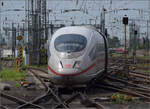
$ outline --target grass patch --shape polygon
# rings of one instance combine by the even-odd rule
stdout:
[[[3,69],[0,73],[0,77],[2,80],[3,81],[17,81],[23,78],[25,78],[26,74],[24,71],[18,72],[16,72],[16,69]]]
[[[128,78],[128,74],[123,72],[116,72],[115,75],[118,79]]]
[[[16,87],[19,88],[21,87],[20,83],[16,83]]]
[[[150,70],[146,70],[145,73],[150,74]]]
[[[138,59],[143,59],[147,60],[150,59],[150,56],[137,56]]]
[[[122,54],[116,53],[112,53],[112,55],[111,53],[112,57],[118,57],[122,56]]]
[[[134,103],[136,101],[135,98],[134,98],[131,96],[119,93],[114,93],[111,97],[112,102],[115,103],[122,104],[126,102],[130,103]]]

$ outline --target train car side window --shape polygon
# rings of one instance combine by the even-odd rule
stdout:
[[[89,55],[90,59],[93,60],[96,58],[96,46],[94,46],[90,52]]]

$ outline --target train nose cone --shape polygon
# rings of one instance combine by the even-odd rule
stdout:
[[[58,73],[59,72],[61,76],[73,76],[77,74],[77,73],[81,71],[82,70],[71,68],[60,68],[62,69],[58,69]]]
[[[68,60],[61,60],[59,64],[56,69],[60,74],[61,75],[65,75],[63,76],[68,75],[73,75],[81,71],[79,64],[79,62],[78,61]],[[78,68],[77,69],[77,67],[78,67]]]

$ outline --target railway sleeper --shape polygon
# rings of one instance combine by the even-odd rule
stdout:
[[[96,104],[94,101],[90,100],[86,94],[81,92],[76,92],[72,94],[68,99],[64,100],[64,104],[69,107],[69,105],[73,100],[78,99],[80,100],[80,103],[86,107],[96,107],[97,108],[101,106],[101,105]],[[61,105],[60,103],[56,105],[53,109],[60,108],[62,108],[62,103]]]
[[[119,79],[115,77],[109,76],[107,76],[107,79],[113,80],[123,83],[127,85],[129,85],[141,88],[148,90],[150,90],[150,88],[144,86],[138,85],[140,84],[135,84],[131,82],[126,81],[123,79]]]

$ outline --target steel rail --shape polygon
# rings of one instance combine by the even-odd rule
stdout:
[[[130,73],[133,73],[145,76],[150,77],[150,74],[141,73],[134,71],[130,71]]]
[[[8,107],[0,105],[0,109],[8,109]]]
[[[93,101],[88,98],[87,97],[86,95],[80,92],[79,93],[79,94],[81,98],[81,103],[87,107],[96,107],[98,109],[105,109],[105,107],[99,103],[99,104]],[[83,104],[82,102],[83,100]]]
[[[144,89],[150,90],[150,88],[146,87],[136,84],[126,81],[125,80],[116,78],[111,76],[107,76],[108,79],[115,80],[126,84],[134,86],[143,88]]]
[[[105,107],[99,103],[96,102],[94,103],[96,108],[99,109],[105,109]]]
[[[113,64],[115,65],[111,65],[110,64],[109,69],[119,71],[121,71],[124,70],[119,68],[123,65],[119,65]],[[142,73],[136,71],[130,70],[130,73],[133,73],[145,76],[150,76],[150,74]]]
[[[17,109],[26,108],[28,106],[32,106],[40,109],[44,109],[44,108],[38,105],[30,103],[31,102],[28,102],[24,104],[19,106],[20,107],[15,108]]]
[[[33,100],[31,100],[31,101],[26,103],[22,105],[17,108],[18,109],[28,106],[32,106],[37,107],[41,109],[44,109],[44,107],[39,106],[36,104],[40,104],[42,100],[43,99],[44,99],[50,96],[51,95],[49,91],[47,91],[47,92],[39,97],[38,97]]]
[[[8,95],[0,92],[0,94],[1,96],[11,100],[21,105],[15,109],[17,109],[26,108],[24,107],[32,106],[37,108],[44,109],[42,106],[36,105],[39,104],[40,104],[43,99],[47,99],[48,98],[52,99],[52,98],[59,102],[58,103],[54,108],[54,109],[59,107],[62,106],[66,109],[70,108],[68,107],[69,103],[71,103],[75,98],[79,96],[83,96],[81,92],[79,93],[74,94],[70,97],[64,101],[61,100],[59,96],[55,93],[53,89],[48,86],[43,80],[44,79],[41,79],[46,77],[38,75],[35,70],[41,71],[42,72],[46,74],[47,74],[47,72],[41,69],[37,68],[29,68],[28,70],[38,79],[45,88],[46,92],[42,95],[39,97],[35,98],[35,99],[28,102],[24,100],[11,96]],[[113,84],[108,84],[108,83],[104,85],[102,84],[98,84],[100,85],[95,84],[96,87],[102,87],[104,88],[113,90],[118,91],[125,93],[131,94],[132,95],[139,96],[146,99],[150,100],[150,95],[148,94],[148,90],[150,90],[148,87],[146,87],[126,81],[125,80],[116,78],[111,75],[112,76],[107,76],[108,81],[109,80],[113,80],[118,81],[125,84],[129,84],[128,89],[122,88],[124,87],[117,86]],[[92,105],[93,103],[95,107],[99,109],[104,109],[104,106],[98,103],[92,101],[88,99],[88,100]],[[136,91],[132,92],[133,90],[132,91],[133,87]],[[142,92],[140,91],[144,91],[144,93]],[[46,79],[50,79],[48,78],[46,78]],[[56,89],[55,86],[54,89]]]
[[[140,83],[140,81],[146,83],[148,83],[149,85],[150,81],[143,81],[146,80],[150,80],[150,75],[146,74],[133,71],[130,71],[129,74],[129,76],[137,77],[134,79],[138,79],[139,81]],[[123,69],[121,69],[110,67],[111,70],[115,70],[120,71]]]
[[[75,93],[70,97],[63,102],[59,102],[53,109],[55,109],[61,106],[63,106],[63,104],[66,106],[70,105],[68,104],[70,103],[76,98],[83,95],[82,94],[81,92],[77,92],[79,93]],[[105,107],[100,104],[96,103],[95,102],[88,99],[89,103],[94,105],[97,109],[105,109],[103,108]],[[38,68],[34,68],[33,70],[37,70],[41,71],[45,73],[45,71],[37,69]],[[45,78],[45,77],[37,75],[40,77]],[[60,99],[58,96],[54,96],[57,97]],[[53,91],[50,92],[53,93]],[[55,95],[54,93],[53,95]],[[32,68],[31,67],[31,69],[32,69]],[[46,73],[47,73],[47,72],[46,71]],[[47,78],[46,77],[46,79],[47,79]],[[50,89],[51,91],[51,88]]]
[[[28,68],[28,69],[40,71],[45,74],[48,74],[48,72],[39,68]],[[37,75],[41,78],[44,79],[51,79],[49,77],[41,75]]]
[[[79,97],[79,93],[76,93],[74,94],[70,97],[64,101],[64,104],[69,105],[69,103],[71,103],[78,95]],[[58,104],[53,108],[55,109],[63,105],[59,103],[60,104]]]
[[[20,104],[20,106],[15,109],[19,109],[23,107],[24,107],[25,104],[29,104],[28,105],[30,104],[31,106],[40,107],[36,105],[31,103],[19,98],[9,95],[5,94],[1,92],[0,91],[0,96],[8,99],[12,101],[18,103],[16,104]],[[45,109],[43,108],[39,107],[42,109]]]
[[[130,89],[131,87],[129,89],[128,85],[127,87],[122,87],[115,84],[109,82],[108,84],[108,82],[105,84],[104,85],[108,86],[106,85],[114,87],[121,89],[126,90],[133,92],[132,91],[135,93],[138,93],[145,96],[150,97],[150,93],[149,92],[147,93],[135,90],[134,91]],[[133,88],[133,87],[132,86],[132,88]],[[136,89],[136,88],[135,87],[135,89]]]
[[[150,97],[150,90],[145,90],[141,88],[128,86],[128,88],[134,91],[134,90],[141,91],[145,93],[149,94]]]
[[[137,77],[132,79],[135,79],[131,81],[133,81],[133,83],[139,83],[148,84],[149,85],[150,84],[150,80],[139,78]]]
[[[31,105],[32,106],[37,107],[41,109],[45,109],[37,105],[32,103],[33,102],[28,102],[22,99],[18,98],[14,96],[13,96],[0,92],[0,97],[3,97],[12,101],[15,102],[20,105],[20,106],[15,109],[18,109],[23,108],[23,107]]]
[[[111,86],[107,86],[100,84],[99,85],[95,85],[96,87],[105,88],[106,89],[118,91],[124,93],[136,96],[139,96],[145,98],[145,99],[150,100],[150,97],[148,97],[139,93],[130,91],[131,90],[123,89],[122,89],[116,86],[115,87],[110,85]]]
[[[4,93],[0,92],[0,97],[3,97],[17,103],[21,105],[25,103],[26,103],[26,101],[22,99],[9,95],[8,95]]]
[[[69,109],[68,108],[62,101],[54,92],[50,87],[46,85],[44,81],[32,70],[30,68],[29,70],[33,75],[34,73],[34,75],[38,80],[39,78],[39,80],[43,85],[45,88],[47,92],[48,93],[52,94],[53,97],[61,104],[62,104],[65,109]],[[41,99],[41,98],[38,98],[38,100]],[[44,94],[44,96],[48,96],[46,95]],[[36,100],[33,101],[36,102]],[[42,97],[43,99],[43,96],[41,96]]]
[[[148,80],[150,80],[150,77],[148,77],[141,75],[133,73],[129,73],[130,76],[132,76],[143,79]]]
[[[42,69],[38,68],[28,68],[28,69],[41,71],[42,72],[46,74],[48,74],[48,72]]]
[[[0,96],[3,97],[4,97],[19,104],[21,105],[19,106],[15,109],[19,109],[24,108],[30,106],[37,107],[35,108],[45,109],[41,106],[37,105],[41,99],[45,98],[46,96],[50,95],[49,92],[50,92],[48,89],[47,93],[42,96],[39,97],[33,100],[28,102],[19,98],[9,95],[5,94],[1,92],[0,91]],[[47,87],[49,87],[45,85],[45,89]],[[40,79],[39,77],[38,79]],[[42,81],[42,80],[41,79],[41,81]],[[44,84],[43,83],[43,85],[44,85]],[[37,104],[36,105],[36,103],[37,103]],[[2,106],[1,105],[1,107],[2,107]]]
[[[33,70],[29,69],[28,70],[40,81],[45,88],[46,90],[46,92],[49,88],[38,75],[39,74],[36,74]]]
[[[43,84],[46,90],[47,90],[46,93],[45,93],[39,97],[38,97],[31,101],[27,102],[22,105],[21,105],[15,109],[17,109],[26,108],[24,107],[33,106],[41,109],[45,109],[44,108],[38,105],[36,105],[40,103],[38,102],[46,97],[50,96],[52,94],[50,88],[43,82],[41,78],[39,78],[37,74],[33,71],[31,69],[27,69],[38,79],[39,79],[39,80],[42,84],[42,86]],[[66,107],[65,106],[65,108],[66,108]]]
[[[134,90],[140,91],[146,93],[144,94],[149,94],[150,96],[150,90],[144,89],[140,87],[128,86],[130,85],[126,86],[128,88]],[[112,83],[114,82],[110,81],[109,81],[109,84],[117,85]],[[126,85],[125,83],[124,85]],[[124,88],[123,86],[122,88]],[[108,80],[107,81],[108,83]]]
[[[87,107],[96,107],[98,109],[105,109],[105,107],[99,103],[97,103],[84,96],[84,94],[80,92],[76,92],[78,93],[75,93],[70,97],[64,101],[64,104],[69,105],[74,99],[78,97],[81,98],[81,102],[83,99],[83,104],[82,102],[80,103]],[[60,107],[61,105],[62,104],[58,104],[53,108],[55,109]]]

